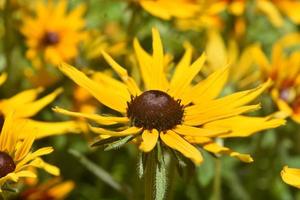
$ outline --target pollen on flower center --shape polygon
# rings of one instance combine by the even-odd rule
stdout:
[[[42,43],[46,46],[50,45],[54,45],[58,43],[59,41],[59,37],[58,33],[49,31],[50,32],[46,32],[44,35],[42,41],[43,39]]]
[[[131,101],[127,103],[128,107],[127,108],[127,115],[135,126],[149,130],[156,129],[159,131],[165,131],[169,130],[182,123],[183,116],[184,114],[184,110],[183,105],[180,104],[181,100],[176,100],[166,93],[158,90],[149,90],[136,97],[133,97]]]
[[[1,178],[14,171],[16,167],[16,166],[11,156],[4,152],[0,152],[0,178]]]

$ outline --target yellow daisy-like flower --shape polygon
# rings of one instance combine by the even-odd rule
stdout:
[[[55,4],[51,0],[44,4],[42,0],[37,2],[35,8],[35,16],[24,16],[23,25],[21,31],[26,38],[26,43],[28,47],[27,57],[33,61],[38,63],[40,55],[44,61],[57,65],[62,61],[68,61],[76,57],[78,53],[77,47],[79,43],[84,37],[84,33],[82,30],[85,24],[84,20],[82,18],[85,8],[86,7],[82,4],[67,14],[67,0],[62,0]]]
[[[57,178],[53,178],[44,183],[29,188],[20,193],[19,198],[23,200],[37,200],[46,199],[57,200],[61,200],[65,199],[70,192],[74,189],[75,185],[73,181],[62,181],[61,179]]]
[[[36,177],[36,174],[27,169],[30,167],[43,168],[48,172],[54,175],[59,175],[59,170],[58,168],[47,163],[39,157],[43,155],[49,154],[53,151],[53,147],[47,147],[41,148],[33,152],[30,152],[31,147],[35,139],[34,134],[32,133],[35,129],[27,130],[22,129],[22,124],[14,122],[14,118],[11,112],[5,119],[1,132],[0,139],[0,157],[1,161],[0,168],[0,188],[9,180],[16,182],[23,177]],[[23,137],[19,137],[22,133]]]
[[[225,66],[198,83],[193,85],[193,80],[202,68],[206,58],[205,53],[191,64],[192,53],[191,49],[187,49],[183,57],[174,70],[173,76],[168,80],[164,65],[164,54],[159,32],[153,28],[153,55],[148,54],[140,45],[137,39],[134,40],[134,46],[144,84],[144,92],[139,88],[133,78],[129,76],[126,70],[117,63],[107,54],[103,52],[105,59],[120,77],[123,82],[111,78],[103,84],[96,83],[74,67],[63,63],[59,69],[76,83],[87,90],[104,105],[120,113],[120,116],[109,116],[72,112],[56,107],[57,112],[73,116],[81,116],[94,121],[101,125],[112,125],[119,124],[121,127],[114,131],[99,127],[91,127],[92,131],[106,137],[118,137],[131,136],[140,141],[139,148],[144,152],[150,152],[160,140],[164,145],[180,152],[196,164],[200,164],[203,159],[197,147],[201,146],[207,151],[218,154],[227,154],[246,162],[252,162],[252,158],[248,155],[238,153],[217,144],[214,139],[232,137],[246,137],[258,131],[279,126],[285,122],[281,119],[271,119],[267,117],[248,117],[240,114],[259,109],[260,104],[247,105],[272,84],[268,81],[262,85],[253,89],[232,94],[221,98],[217,98],[227,80],[229,68]]]
[[[146,11],[155,16],[165,20],[169,20],[173,17],[178,18],[189,18],[195,16],[198,10],[199,12],[199,7],[196,1],[186,0],[138,0],[138,2]]]
[[[53,101],[62,91],[61,87],[50,94],[37,100],[38,95],[44,90],[41,88],[36,89],[31,89],[23,91],[7,99],[0,99],[0,125],[2,126],[4,118],[8,116],[10,112],[14,112],[14,119],[16,123],[24,124],[23,130],[29,130],[34,129],[35,137],[40,138],[53,135],[58,135],[66,133],[80,133],[80,128],[78,122],[74,121],[56,122],[46,122],[34,120],[29,118],[37,114],[38,112]],[[2,74],[0,77],[0,86],[4,83],[6,79],[6,74]],[[25,137],[25,135],[21,135],[20,137]]]
[[[300,35],[296,34],[290,34],[280,40],[273,45],[271,58],[270,62],[267,57],[263,52],[261,48],[258,47],[253,50],[253,56],[261,69],[261,75],[263,80],[270,78],[275,82],[271,89],[271,94],[278,107],[283,114],[283,116],[289,116],[296,122],[300,123],[300,57],[300,51],[294,51],[289,55],[285,54],[284,50],[290,46],[300,44]]]
[[[292,168],[287,167],[289,166],[285,166],[281,172],[281,176],[284,182],[288,184],[298,188],[300,189],[300,169]]]

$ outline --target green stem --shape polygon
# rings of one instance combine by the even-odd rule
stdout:
[[[213,187],[213,194],[211,200],[220,200],[222,199],[221,194],[222,193],[221,190],[221,160],[218,158],[216,158],[215,161],[215,173]]]
[[[154,197],[155,189],[155,177],[157,161],[156,158],[156,147],[155,149],[147,154],[145,170],[145,178],[144,182],[145,196],[145,200],[152,200],[156,197]]]

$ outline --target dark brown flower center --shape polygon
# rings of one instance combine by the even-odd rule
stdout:
[[[131,102],[128,102],[127,115],[135,126],[150,130],[155,129],[161,131],[165,131],[169,130],[182,123],[184,112],[184,107],[180,104],[182,100],[176,100],[174,99],[166,93],[158,90],[151,90],[145,92],[138,96],[132,98]]]
[[[4,152],[0,152],[0,178],[1,178],[14,171],[16,167],[16,166],[11,156]]]
[[[59,34],[55,32],[46,32],[44,35],[42,41],[43,39],[42,43],[46,46],[54,45],[58,43],[60,38],[59,39]]]

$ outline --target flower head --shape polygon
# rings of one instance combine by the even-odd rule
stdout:
[[[16,182],[22,177],[36,177],[36,174],[29,170],[27,168],[32,167],[42,168],[54,175],[59,175],[59,170],[58,168],[47,163],[39,157],[43,155],[49,154],[53,151],[52,147],[41,148],[33,152],[30,151],[33,143],[35,139],[34,132],[34,128],[29,132],[23,130],[22,127],[23,125],[19,123],[15,123],[12,112],[4,119],[3,127],[1,131],[0,140],[0,187],[2,187],[6,182],[10,180]],[[21,139],[20,135],[23,135],[24,133],[23,139]]]
[[[269,81],[258,87],[251,90],[239,92],[217,99],[227,79],[229,68],[224,67],[216,71],[206,78],[195,85],[192,81],[202,68],[206,58],[205,53],[191,64],[192,50],[188,49],[174,70],[172,78],[168,80],[164,65],[164,54],[159,32],[153,28],[153,55],[148,54],[140,45],[137,39],[134,40],[134,47],[143,80],[143,92],[133,78],[129,76],[126,70],[117,63],[107,54],[103,52],[104,58],[121,78],[122,82],[114,79],[103,84],[96,83],[74,67],[63,63],[59,69],[79,85],[87,90],[104,105],[120,113],[120,116],[105,116],[101,115],[71,112],[60,108],[55,108],[57,112],[73,116],[81,116],[97,122],[100,126],[117,124],[121,126],[116,130],[110,130],[106,128],[92,126],[91,130],[105,137],[119,138],[126,136],[131,136],[139,141],[139,147],[142,152],[149,152],[155,147],[159,140],[167,147],[178,151],[198,165],[203,159],[197,147],[201,147],[210,152],[218,154],[227,154],[249,163],[253,159],[248,155],[241,154],[219,145],[215,142],[215,138],[238,137],[246,137],[258,131],[279,126],[284,123],[285,120],[245,116],[241,115],[259,108],[260,104],[247,105],[271,85]]]
[[[28,47],[27,57],[33,61],[38,61],[41,55],[43,61],[49,62],[55,65],[60,63],[62,61],[68,61],[76,57],[78,52],[77,47],[79,43],[83,38],[84,34],[82,30],[85,24],[82,16],[85,9],[85,5],[80,5],[69,13],[67,14],[67,0],[63,0],[55,4],[51,0],[47,3],[38,2],[35,7],[35,16],[28,16],[24,17],[24,22],[21,31],[26,38],[26,42]]]
[[[300,51],[293,51],[292,53],[288,54],[285,53],[286,48],[294,46],[300,43],[300,36],[297,34],[289,34],[278,41],[273,45],[271,58],[270,62],[267,57],[259,47],[253,49],[253,54],[255,59],[261,70],[261,75],[263,80],[270,78],[273,80],[274,84],[271,89],[271,94],[273,99],[276,103],[279,109],[283,112],[285,116],[291,116],[292,119],[300,124],[300,74],[299,76],[300,68]]]

